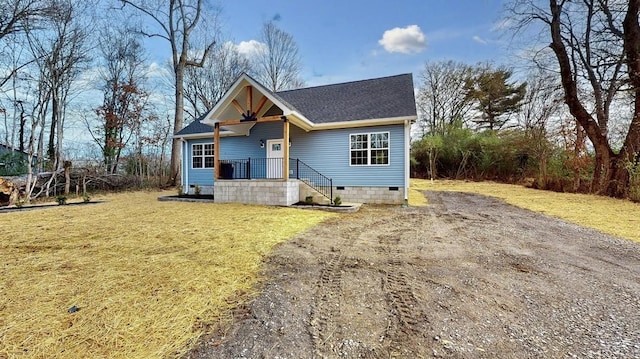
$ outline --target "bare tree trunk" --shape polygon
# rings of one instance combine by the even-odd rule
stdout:
[[[58,110],[59,103],[58,102],[58,89],[54,87],[52,95],[52,109],[49,136],[47,151],[50,162],[51,160],[55,165],[56,159],[55,136],[57,132]],[[57,169],[57,166],[54,165],[53,170]]]
[[[184,108],[184,67],[179,68],[177,65],[175,69],[176,81],[175,85],[176,89],[175,93],[176,101],[174,127],[174,134],[181,130],[183,126]],[[179,139],[174,138],[172,141],[172,146],[170,166],[170,185],[177,186],[175,185],[180,185],[181,178],[180,173],[180,158],[181,144]]]
[[[610,168],[610,159],[615,156],[608,143],[608,139],[602,132],[596,121],[594,121],[590,114],[580,101],[578,94],[577,84],[573,76],[571,62],[565,46],[563,42],[561,27],[562,5],[558,5],[556,0],[550,0],[550,6],[552,18],[549,24],[551,32],[552,42],[550,46],[556,56],[560,67],[561,79],[565,94],[565,101],[572,115],[584,130],[593,144],[596,155],[596,159],[600,159],[601,163],[596,162],[596,168],[600,167],[608,170],[603,175],[598,174],[598,179],[594,174],[594,179],[592,183],[592,191],[601,193],[603,189],[602,185],[610,175],[608,169]]]
[[[25,114],[24,107],[21,101],[17,103],[20,104],[21,108],[19,122],[19,150],[22,152],[26,152],[25,149],[25,135],[26,119]]]
[[[70,189],[70,185],[71,181],[70,174],[72,163],[71,161],[64,161],[64,166],[65,184],[64,193],[65,195],[69,195]]]
[[[429,157],[430,177],[432,183],[437,176],[437,167],[436,160],[438,156],[438,152],[437,148],[431,148],[429,152]]]
[[[585,146],[585,133],[580,124],[576,122],[576,140],[574,146],[574,178],[573,191],[576,192],[579,190],[581,182],[581,163],[580,159],[583,154]],[[594,172],[594,179],[595,177],[595,170]]]
[[[612,195],[619,196],[627,195],[630,179],[627,164],[635,162],[637,156],[640,151],[640,23],[638,18],[640,11],[640,0],[630,0],[626,14],[623,22],[624,36],[624,46],[629,77],[632,87],[632,91],[634,96],[633,113],[633,117],[626,138],[618,156],[613,164],[613,169],[607,192]]]
[[[82,178],[83,196],[86,196],[87,194],[87,183],[86,179],[87,175],[87,171],[88,170],[84,169]]]

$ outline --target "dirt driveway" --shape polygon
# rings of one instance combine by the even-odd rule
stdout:
[[[231,328],[208,337],[188,358],[404,358],[442,357],[457,358],[640,358],[640,245],[514,207],[495,199],[463,193],[428,192],[430,206],[425,208],[365,207],[359,213],[331,220],[278,247],[266,264],[265,281],[260,296],[236,312],[236,322]]]

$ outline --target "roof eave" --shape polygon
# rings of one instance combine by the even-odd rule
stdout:
[[[404,124],[406,121],[413,122],[418,118],[415,114],[410,116],[405,116],[386,118],[345,121],[322,123],[317,123],[313,125],[312,130],[326,130],[330,129],[353,128],[360,127],[379,126],[383,125]]]
[[[288,111],[290,112],[283,113],[283,116],[287,117],[293,124],[305,131],[311,131],[317,124],[314,123],[301,114],[295,111]]]
[[[182,139],[186,140],[195,139],[206,139],[211,138],[211,140],[214,136],[214,132],[202,132],[204,133],[199,133],[180,135],[173,135],[172,137],[175,139]],[[246,134],[231,132],[221,132],[220,137],[246,136]]]

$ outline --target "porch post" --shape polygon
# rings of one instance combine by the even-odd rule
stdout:
[[[220,145],[220,128],[219,123],[215,123],[214,128],[214,180],[215,180],[219,179],[220,171],[219,161]]]
[[[284,149],[283,154],[283,180],[286,181],[289,179],[289,127],[289,122],[285,115],[280,118],[283,120],[283,145]]]

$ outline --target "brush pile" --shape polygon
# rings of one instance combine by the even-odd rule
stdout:
[[[13,204],[18,199],[19,191],[13,182],[8,179],[0,177],[0,206],[8,206]]]

